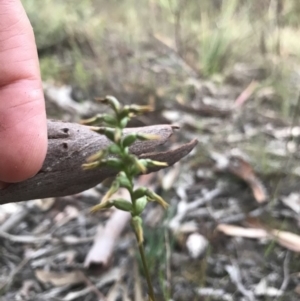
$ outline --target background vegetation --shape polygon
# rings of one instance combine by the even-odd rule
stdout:
[[[75,85],[91,94],[99,92],[106,87],[121,85],[119,91],[129,84],[159,89],[160,77],[145,69],[145,61],[168,58],[149,57],[149,50],[157,45],[157,40],[161,41],[177,53],[191,70],[199,77],[211,78],[222,83],[237,63],[248,63],[263,70],[261,85],[272,86],[276,91],[278,103],[274,104],[279,107],[283,114],[289,114],[291,106],[295,100],[295,79],[298,80],[298,67],[300,49],[299,34],[299,21],[300,5],[298,0],[257,0],[247,1],[229,0],[225,1],[217,0],[190,1],[182,0],[142,0],[108,1],[94,0],[70,1],[46,0],[42,2],[31,0],[23,0],[24,4],[34,28],[41,61],[41,67],[44,80],[52,79],[59,82]],[[166,84],[176,85],[177,73]]]
[[[299,122],[300,48],[300,0],[130,0],[80,0],[41,0],[22,0],[35,32],[43,80],[56,86],[71,85],[72,97],[80,104],[96,96],[114,95],[121,101],[135,103],[154,103],[156,108],[155,118],[145,119],[143,125],[165,122],[167,112],[171,117],[179,113],[179,119],[185,120],[181,138],[188,139],[197,136],[201,145],[192,158],[190,165],[182,167],[180,171],[182,177],[178,184],[185,192],[189,201],[196,200],[218,184],[221,177],[231,189],[226,196],[222,196],[212,205],[209,217],[190,217],[210,243],[206,253],[200,260],[185,260],[179,256],[176,264],[164,254],[166,245],[170,247],[169,253],[183,254],[186,250],[186,234],[176,237],[168,232],[168,223],[176,213],[178,201],[172,189],[162,192],[164,198],[169,199],[172,206],[160,224],[154,229],[150,227],[145,229],[147,249],[152,275],[157,277],[157,285],[167,300],[199,300],[194,287],[212,286],[217,290],[221,287],[233,297],[243,295],[225,269],[225,264],[233,264],[232,257],[240,259],[246,285],[249,290],[265,276],[277,274],[270,281],[277,289],[286,279],[286,266],[290,265],[290,274],[295,277],[282,288],[287,294],[280,300],[298,300],[300,285],[296,275],[299,271],[299,260],[297,252],[291,256],[273,243],[257,244],[249,240],[231,241],[215,235],[216,224],[234,214],[242,216],[236,223],[244,223],[244,217],[249,213],[263,212],[259,217],[270,227],[284,229],[295,233],[299,232],[299,218],[283,210],[279,198],[298,189],[300,172],[299,157],[299,129],[294,126]],[[252,160],[252,165],[269,192],[269,203],[263,209],[256,203],[250,190],[228,177],[223,178],[212,169],[211,160],[213,151],[225,152],[234,148],[242,149]],[[229,110],[229,116],[205,119],[198,109],[203,105],[213,105],[212,113]],[[191,121],[184,119],[187,108],[193,117]],[[251,254],[254,266],[243,260]],[[172,275],[165,282],[167,268]],[[209,176],[203,176],[199,171],[209,171]],[[291,128],[291,135],[281,131]],[[176,193],[178,198],[185,194]]]

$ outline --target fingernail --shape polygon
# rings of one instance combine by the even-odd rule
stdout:
[[[9,186],[9,183],[1,182],[0,180],[0,190],[4,189]]]

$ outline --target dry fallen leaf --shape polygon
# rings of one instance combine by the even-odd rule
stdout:
[[[77,270],[70,272],[57,272],[47,271],[40,269],[39,269],[35,271],[35,275],[38,280],[43,283],[50,283],[55,286],[73,285],[74,284],[84,283],[86,280],[81,271]]]
[[[29,299],[31,295],[30,292],[33,290],[38,289],[38,286],[36,281],[30,280],[25,280],[22,285],[21,289],[19,291],[16,297],[16,299],[19,298],[19,300],[31,300]]]
[[[260,180],[255,173],[251,165],[242,158],[238,156],[231,156],[229,159],[228,168],[227,166],[228,171],[245,181],[251,188],[254,196],[257,202],[260,203],[267,201],[268,195],[266,189]]]
[[[300,295],[300,284],[298,284],[295,289],[294,291],[299,295]]]
[[[237,108],[242,106],[251,96],[256,89],[258,85],[258,82],[254,81],[252,81],[246,88],[238,97],[235,101],[235,102],[234,106]]]
[[[263,229],[253,228],[246,228],[233,225],[225,224],[219,224],[216,229],[221,232],[227,235],[232,236],[242,237],[249,238],[255,238],[259,239],[264,238],[268,238],[269,236],[268,232],[267,231]]]
[[[241,237],[263,239],[261,238],[273,239],[280,245],[292,251],[296,252],[300,252],[300,236],[295,234],[291,232],[279,230],[280,229],[275,229],[267,230],[263,228],[247,228],[226,224],[219,224],[216,229],[221,232],[227,235]]]
[[[273,239],[276,241],[282,246],[286,248],[295,252],[300,252],[300,236],[290,232],[278,230],[279,229],[273,229],[275,230],[271,230],[270,233],[271,234]]]

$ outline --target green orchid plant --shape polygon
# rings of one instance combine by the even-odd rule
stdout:
[[[138,140],[142,141],[147,140],[160,139],[160,136],[147,134],[132,133],[124,136],[123,131],[132,117],[151,111],[152,107],[148,106],[130,105],[122,106],[116,98],[109,95],[103,99],[99,99],[100,102],[109,106],[112,110],[112,114],[102,114],[81,122],[87,125],[102,124],[102,127],[91,126],[91,129],[98,133],[106,136],[111,142],[107,149],[101,150],[88,158],[86,162],[82,167],[87,170],[102,167],[108,167],[113,168],[117,171],[117,175],[112,183],[110,188],[104,196],[99,204],[92,208],[90,212],[95,212],[113,207],[131,213],[131,224],[136,237],[148,286],[149,301],[156,301],[147,263],[143,243],[144,239],[143,234],[143,223],[141,215],[148,202],[157,202],[166,209],[169,205],[157,194],[153,191],[145,187],[134,187],[134,178],[140,174],[146,173],[149,167],[158,166],[168,166],[163,162],[155,161],[148,159],[140,159],[136,156],[130,153],[129,147]],[[126,188],[130,195],[130,201],[120,198],[116,199],[112,198],[119,188]]]

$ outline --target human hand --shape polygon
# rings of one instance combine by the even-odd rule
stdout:
[[[41,167],[45,157],[47,149],[47,129],[44,99],[39,68],[38,58],[33,31],[29,21],[20,1],[21,0],[0,0],[0,188],[4,186],[4,182],[19,182],[35,175]]]

